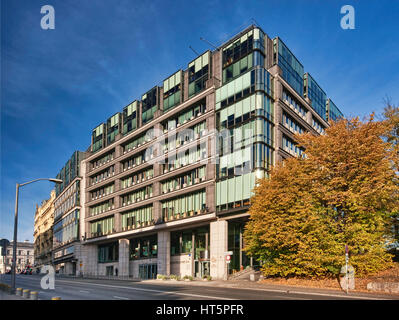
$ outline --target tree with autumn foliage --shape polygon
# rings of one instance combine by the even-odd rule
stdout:
[[[273,168],[268,179],[259,180],[251,200],[250,217],[244,235],[246,244],[245,249],[248,254],[259,258],[262,263],[262,271],[267,276],[284,276],[322,277],[336,275],[345,262],[345,245],[349,245],[350,261],[358,275],[371,274],[391,266],[391,256],[385,248],[389,239],[387,235],[392,214],[399,206],[399,196],[398,177],[393,164],[397,159],[389,141],[383,138],[386,133],[391,130],[391,124],[387,121],[374,121],[373,114],[368,121],[363,122],[358,119],[343,119],[330,125],[324,135],[316,136],[308,132],[297,136],[298,143],[305,149],[305,157],[288,159]]]

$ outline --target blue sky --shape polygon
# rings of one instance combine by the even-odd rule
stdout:
[[[78,0],[1,0],[1,192],[0,237],[12,239],[15,198],[15,184],[41,177],[55,177],[75,150],[86,150],[90,143],[91,130],[180,68],[185,68],[196,55],[189,49],[190,45],[199,53],[211,48],[199,38],[203,37],[214,44],[220,44],[255,20],[270,37],[280,36],[318,83],[341,109],[347,117],[367,115],[373,111],[380,113],[384,107],[383,100],[388,95],[394,103],[399,103],[399,20],[399,2],[388,0],[335,0],[266,0],[192,1]],[[35,205],[48,197],[53,185],[49,182],[40,182],[21,188],[20,195],[19,226],[18,240],[33,240],[33,228]],[[356,30],[343,30],[340,26],[340,9],[345,3],[355,7]],[[42,30],[40,8],[48,4],[55,8],[55,30]]]

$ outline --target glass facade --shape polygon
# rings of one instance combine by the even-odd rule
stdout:
[[[325,120],[327,119],[326,112],[326,106],[327,98],[326,94],[317,83],[310,75],[311,74],[307,73],[305,74],[304,75],[304,81],[305,97],[308,97],[311,101],[311,105],[314,110]]]
[[[170,238],[171,240],[170,250],[171,248],[171,255],[184,254],[192,253],[194,251],[194,260],[204,259],[208,259],[205,252],[209,250],[209,241],[210,243],[209,234],[209,226],[199,228],[175,231],[176,232],[171,232]]]
[[[77,209],[73,211],[56,223],[54,224],[53,231],[53,247],[56,248],[63,245],[68,243],[71,241],[79,240],[79,218],[80,210]]]
[[[92,132],[92,144],[91,151],[94,152],[95,152],[101,149],[105,146],[105,141],[104,143],[105,137],[105,124],[100,124],[99,126],[95,128]]]
[[[274,63],[280,67],[282,71],[282,76],[285,81],[301,96],[304,94],[303,89],[303,80],[304,68],[302,64],[296,58],[280,38],[274,38],[273,41],[273,45]]]
[[[80,206],[80,182],[78,179],[77,181],[69,186],[62,195],[55,200],[54,205],[54,219],[55,221],[60,217],[76,206]]]
[[[123,109],[123,134],[125,135],[133,131],[137,128],[137,117],[138,103],[139,102],[135,101]]]
[[[142,122],[143,125],[151,121],[154,117],[155,112],[158,110],[158,87],[155,87],[142,96],[142,112],[141,116]]]
[[[206,88],[206,82],[210,77],[210,52],[208,51],[193,61],[188,65],[189,79],[188,94],[189,98],[197,94],[202,91]]]
[[[222,64],[223,64],[222,79],[222,83],[225,84],[230,81],[256,66],[264,66],[265,52],[264,48],[265,34],[259,29],[253,29],[248,32],[223,49]]]
[[[343,114],[333,102],[331,99],[328,99],[327,102],[327,112],[328,120],[336,121],[342,118],[344,118],[344,116]]]
[[[181,86],[182,78],[182,72],[181,70],[176,73],[167,79],[163,82],[163,91],[164,89],[163,98],[163,108],[164,112],[166,112],[181,103],[182,95],[182,84]]]
[[[117,135],[121,132],[120,128],[121,122],[121,115],[122,114],[118,113],[116,114],[107,120],[107,146],[115,141],[116,134]]]
[[[65,165],[56,176],[57,179],[61,179],[63,182],[60,184],[55,184],[56,197],[58,197],[63,191],[75,178],[79,176],[80,172],[80,162],[84,157],[84,153],[79,151],[75,151]]]

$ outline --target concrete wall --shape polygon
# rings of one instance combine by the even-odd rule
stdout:
[[[178,275],[182,277],[186,276],[184,275],[192,276],[192,264],[193,266],[192,258],[187,254],[183,254],[181,255],[177,255],[171,256],[170,271],[171,269],[170,274]]]

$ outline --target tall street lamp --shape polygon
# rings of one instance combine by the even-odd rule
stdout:
[[[18,206],[19,188],[26,185],[37,181],[44,180],[51,181],[56,183],[59,184],[63,183],[63,180],[58,179],[46,178],[39,178],[41,179],[37,179],[21,184],[16,183],[16,191],[15,212],[14,230],[13,249],[12,271],[12,273],[11,286],[13,291],[15,292],[16,269],[16,260],[17,240],[17,235],[18,213]]]

